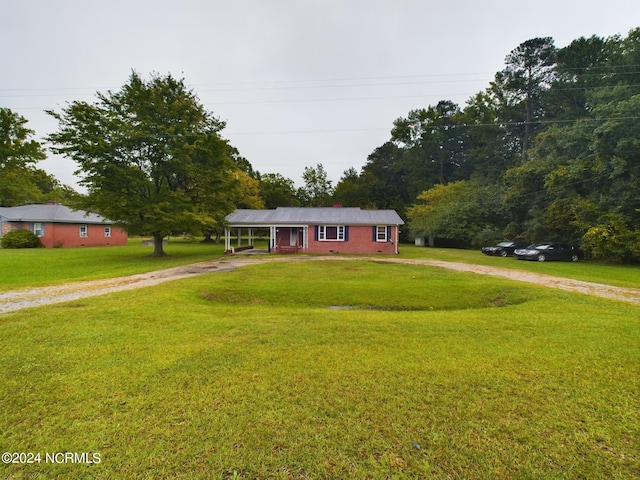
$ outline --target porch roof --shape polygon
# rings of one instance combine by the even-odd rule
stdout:
[[[225,217],[231,227],[258,226],[284,226],[323,225],[403,225],[404,221],[400,217],[395,210],[363,210],[358,207],[316,207],[312,208],[302,207],[280,207],[269,210],[261,210],[239,209]]]

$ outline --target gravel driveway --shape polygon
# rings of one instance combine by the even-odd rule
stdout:
[[[25,308],[41,306],[122,291],[151,286],[170,281],[208,273],[225,272],[247,265],[277,261],[306,261],[359,260],[429,266],[450,269],[465,272],[503,277],[512,280],[535,284],[610,299],[636,304],[640,304],[640,289],[625,288],[503,268],[444,261],[403,259],[394,257],[352,257],[322,256],[318,257],[298,256],[271,256],[237,255],[209,261],[124,277],[101,280],[78,282],[57,286],[50,286],[6,292],[0,294],[0,314]]]

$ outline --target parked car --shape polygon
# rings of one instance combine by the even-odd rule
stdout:
[[[500,256],[505,257],[513,255],[515,250],[527,247],[530,243],[519,241],[504,241],[499,243],[494,246],[490,246],[482,247],[482,253],[493,256]]]
[[[585,257],[581,250],[574,246],[556,243],[545,242],[532,245],[522,249],[516,249],[514,253],[515,257],[520,260],[534,260],[542,262],[553,260],[565,260],[575,262]]]

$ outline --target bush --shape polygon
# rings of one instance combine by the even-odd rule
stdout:
[[[640,229],[631,229],[620,215],[611,214],[604,217],[595,225],[591,226],[583,236],[583,242],[585,249],[594,259],[606,262],[617,263],[638,263],[640,260]]]
[[[0,239],[0,246],[3,248],[13,249],[24,248],[32,248],[43,247],[38,237],[33,233],[27,230],[14,230],[3,235]]]

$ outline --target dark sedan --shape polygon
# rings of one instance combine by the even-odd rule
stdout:
[[[530,243],[519,241],[503,241],[494,246],[483,247],[481,251],[486,255],[507,257],[513,255],[515,250],[527,247]]]
[[[575,262],[585,257],[582,251],[576,247],[568,245],[556,243],[538,243],[522,249],[516,249],[514,253],[515,257],[520,260],[533,260],[541,262],[555,260],[563,260]]]

